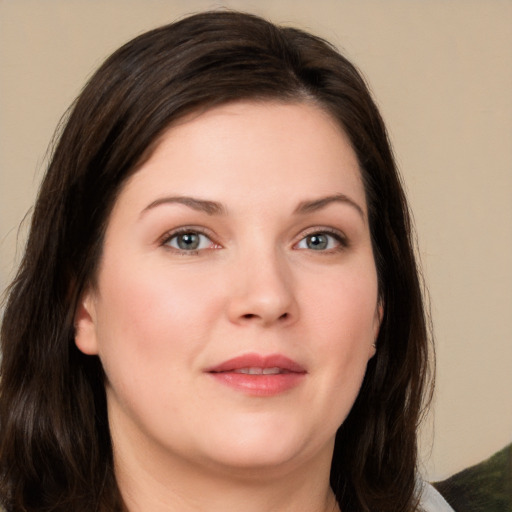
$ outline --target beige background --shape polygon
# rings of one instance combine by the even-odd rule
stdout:
[[[363,69],[388,125],[416,219],[420,252],[431,297],[438,353],[438,383],[434,410],[429,423],[434,425],[434,435],[427,427],[422,437],[424,467],[431,479],[442,478],[482,459],[512,440],[512,0],[481,0],[423,1],[315,0],[246,0],[218,2],[194,0],[0,0],[0,286],[3,290],[13,275],[18,225],[32,203],[44,166],[45,151],[57,122],[95,67],[123,42],[144,31],[188,13],[220,5],[260,13],[276,21],[311,30],[331,40]],[[18,257],[22,247],[23,230],[18,241]]]

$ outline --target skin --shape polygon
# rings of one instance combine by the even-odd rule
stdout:
[[[76,344],[83,353],[100,356],[107,377],[106,389],[117,479],[128,510],[180,511],[197,510],[312,511],[334,510],[336,506],[328,483],[335,433],[355,402],[378,331],[381,315],[365,198],[358,161],[345,134],[328,114],[308,103],[242,102],[222,106],[183,120],[166,131],[153,154],[130,179],[120,193],[109,220],[96,283],[85,292],[76,315]],[[259,396],[225,385],[205,370],[224,361],[248,353],[285,355],[306,370],[297,386],[270,396]],[[200,233],[197,250],[179,248],[188,240],[174,231],[184,227],[187,233]]]

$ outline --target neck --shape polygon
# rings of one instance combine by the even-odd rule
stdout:
[[[118,481],[127,512],[141,512],[149,510],[153,512],[223,512],[233,510],[241,510],[248,512],[339,512],[334,495],[328,486],[313,485],[310,481],[302,482],[298,480],[294,482],[289,479],[270,482],[243,482],[219,478],[199,478],[193,482],[181,480],[165,481],[152,478],[135,481],[120,473]]]
[[[163,458],[160,453],[151,453],[151,449],[138,443],[124,444],[120,438],[114,444],[114,457],[116,478],[125,506],[125,512],[144,512],[148,510],[155,512],[225,512],[231,510],[242,510],[246,512],[340,512],[329,484],[330,462],[332,451],[330,446],[320,455],[296,465],[286,464],[278,468],[225,468],[191,463],[176,456]]]

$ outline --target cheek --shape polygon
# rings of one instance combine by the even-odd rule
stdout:
[[[164,422],[164,418],[172,417],[177,421],[188,409],[184,406],[191,401],[190,396],[195,396],[194,379],[197,357],[205,345],[211,324],[218,315],[216,309],[217,299],[214,295],[215,287],[211,289],[199,275],[194,276],[185,272],[171,272],[163,265],[134,266],[124,262],[105,270],[99,299],[97,324],[99,355],[107,378],[107,391],[112,414],[118,411],[116,418],[129,418],[136,423],[152,429]],[[188,390],[188,398],[184,396],[181,390]]]
[[[376,273],[372,264],[359,269],[346,268],[339,272],[317,279],[315,288],[309,287],[309,293],[303,293],[308,308],[315,320],[318,334],[325,333],[324,339],[330,344],[332,349],[342,352],[353,349],[364,349],[373,343],[375,328],[378,323],[377,304],[378,298]]]
[[[328,411],[329,429],[336,430],[348,414],[356,398],[365,374],[368,361],[373,354],[372,344],[374,340],[375,326],[378,322],[377,307],[377,292],[376,277],[372,267],[368,266],[366,271],[341,273],[336,278],[325,280],[322,293],[318,286],[315,293],[310,293],[307,299],[311,316],[309,327],[308,338],[314,340],[310,348],[312,357],[318,370],[312,374],[317,375],[319,392],[317,397],[311,397],[311,400],[322,398],[319,406]]]
[[[121,357],[132,362],[131,372],[155,372],[164,361],[168,368],[183,358],[192,358],[203,342],[210,326],[210,319],[218,315],[218,299],[215,294],[216,287],[209,286],[199,274],[194,275],[186,272],[171,272],[164,266],[154,266],[132,265],[123,263],[105,269],[98,313],[98,332],[100,357],[107,367],[112,359],[117,360]]]

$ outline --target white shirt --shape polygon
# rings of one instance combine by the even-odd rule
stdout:
[[[423,481],[420,485],[422,485],[422,489],[420,503],[420,509],[424,512],[455,512],[453,509],[433,486]]]

